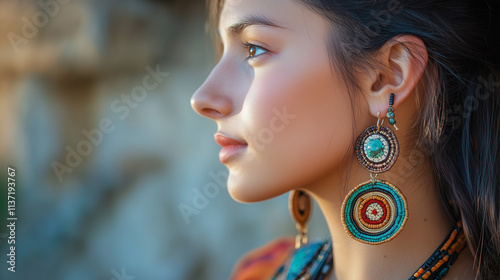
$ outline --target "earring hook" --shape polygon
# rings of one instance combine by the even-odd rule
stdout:
[[[381,119],[380,116],[380,112],[381,111],[377,112],[377,116],[378,120],[377,121],[377,130],[380,130],[380,128],[382,125],[384,121],[384,119]]]

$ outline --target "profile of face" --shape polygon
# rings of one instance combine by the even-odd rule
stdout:
[[[201,115],[213,119],[219,126],[214,138],[223,147],[219,156],[221,161],[229,169],[228,188],[230,194],[236,201],[253,202],[271,198],[297,188],[305,189],[345,166],[347,151],[353,140],[353,107],[345,84],[332,68],[328,48],[329,21],[294,0],[256,0],[252,1],[226,0],[221,13],[219,24],[219,34],[224,47],[222,56],[206,80],[193,95],[191,102],[195,111]],[[362,101],[356,111],[367,109]]]

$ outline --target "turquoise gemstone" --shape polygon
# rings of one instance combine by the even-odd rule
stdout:
[[[396,122],[394,118],[389,118],[389,123],[392,125],[396,124]]]
[[[387,115],[388,118],[394,118],[395,115],[394,112],[388,111],[386,115]]]
[[[368,156],[369,157],[374,158],[378,158],[382,156],[384,151],[384,146],[380,139],[369,139],[366,148],[366,152]]]

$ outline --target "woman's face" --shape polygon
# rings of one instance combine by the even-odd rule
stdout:
[[[351,103],[346,89],[339,76],[331,70],[327,46],[329,23],[324,18],[292,0],[255,0],[251,1],[227,0],[222,10],[219,25],[220,38],[224,46],[223,55],[204,83],[192,97],[192,106],[198,113],[215,121],[218,126],[216,141],[223,147],[219,155],[222,162],[229,169],[228,188],[232,197],[238,201],[251,202],[267,199],[297,188],[307,188],[339,169],[345,167],[345,156],[349,146],[353,140]]]

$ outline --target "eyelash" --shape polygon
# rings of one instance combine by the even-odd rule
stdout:
[[[249,43],[250,42],[243,42],[244,49],[245,49],[248,53],[251,47],[256,47],[254,48],[260,49],[264,51],[264,53],[253,56],[249,55],[244,59],[247,60],[248,60],[256,58],[263,54],[264,54],[270,51],[267,49],[257,45]]]

